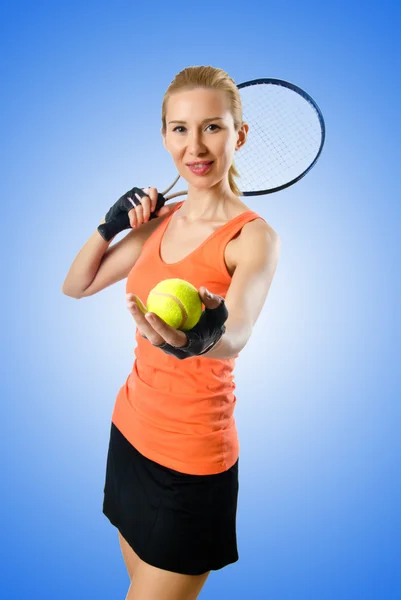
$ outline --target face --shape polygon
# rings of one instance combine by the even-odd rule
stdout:
[[[233,160],[234,152],[245,142],[248,126],[244,123],[240,131],[235,132],[233,117],[229,108],[229,101],[226,93],[220,90],[198,88],[173,94],[169,99],[167,104],[166,125],[166,132],[163,136],[164,145],[171,155],[178,171],[185,180],[199,188],[208,188],[224,179],[228,180],[228,172]],[[203,162],[212,162],[209,166],[197,166]],[[189,163],[199,163],[195,166],[189,167]]]

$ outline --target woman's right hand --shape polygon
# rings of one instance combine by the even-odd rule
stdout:
[[[134,187],[133,189],[127,192],[110,208],[105,217],[105,221],[98,226],[97,230],[105,241],[111,241],[117,234],[126,229],[137,228],[145,222],[151,219],[159,217],[170,212],[177,202],[165,207],[165,199],[162,194],[158,193],[156,188],[145,188],[146,192],[141,188]]]
[[[150,218],[157,218],[169,213],[173,209],[177,202],[162,206],[157,212],[155,212],[158,199],[158,192],[157,188],[152,187],[143,188],[143,191],[146,195],[142,197],[139,194],[135,193],[136,200],[140,203],[131,209],[128,213],[130,225],[133,228],[138,228],[144,223],[148,222]],[[150,213],[154,213],[152,217]]]

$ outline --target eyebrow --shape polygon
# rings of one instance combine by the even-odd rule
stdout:
[[[223,120],[223,118],[221,117],[216,117],[212,118],[207,118],[202,121],[202,123],[205,123],[211,121],[219,120]],[[186,121],[178,120],[174,120],[167,123],[169,124],[173,123],[186,124]]]

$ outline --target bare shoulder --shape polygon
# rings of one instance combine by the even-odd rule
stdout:
[[[278,234],[263,218],[257,218],[243,225],[238,236],[235,240],[235,244],[232,249],[232,256],[235,267],[241,262],[251,260],[269,260],[271,256],[279,251],[281,242]]]
[[[238,233],[238,240],[242,240],[242,245],[255,235],[259,237],[267,236],[273,240],[279,239],[278,233],[274,230],[266,220],[260,217],[252,220],[245,224]],[[249,206],[243,202],[240,202],[241,213],[248,211],[253,211],[252,207]]]
[[[244,234],[244,237],[249,237],[255,234],[259,236],[267,235],[273,239],[279,239],[279,235],[269,223],[260,217],[246,223],[241,230],[241,234]]]

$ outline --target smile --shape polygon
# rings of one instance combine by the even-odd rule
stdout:
[[[204,163],[195,163],[187,165],[187,166],[191,171],[192,172],[198,175],[203,175],[209,172],[213,164],[213,160],[212,162]]]

